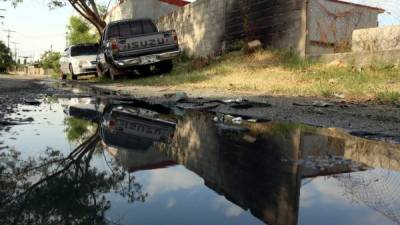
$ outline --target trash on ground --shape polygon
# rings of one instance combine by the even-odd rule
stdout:
[[[188,99],[188,95],[184,92],[178,92],[170,94],[165,94],[164,97],[166,97],[169,101],[173,102],[177,103],[175,102],[180,102],[184,101]]]
[[[325,101],[314,101],[312,105],[315,107],[328,107],[333,106],[333,104]]]

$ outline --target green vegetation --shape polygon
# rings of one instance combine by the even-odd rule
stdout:
[[[65,123],[67,126],[66,132],[67,136],[67,138],[70,142],[77,143],[82,143],[83,141],[88,139],[94,132],[95,125],[89,121],[76,118],[72,117],[68,117],[65,121]]]
[[[12,65],[13,65],[13,62],[10,50],[1,40],[0,43],[0,72],[4,72],[5,71]]]
[[[87,22],[82,18],[77,16],[71,16],[69,21],[69,25],[67,26],[68,32],[68,41],[69,45],[73,45],[83,43],[96,43],[98,42],[100,38],[97,32],[93,33],[91,33],[92,28],[93,26]]]
[[[380,92],[376,94],[376,101],[377,101],[383,104],[393,104],[400,103],[400,92],[390,91],[386,91],[388,92]]]
[[[187,91],[204,88],[210,89],[245,92],[252,94],[264,94],[277,95],[300,96],[339,97],[349,100],[357,100],[390,99],[389,103],[398,97],[395,93],[400,93],[400,78],[399,69],[394,66],[376,66],[359,70],[349,65],[325,65],[309,59],[302,58],[290,51],[268,50],[261,50],[251,54],[247,54],[241,51],[231,52],[214,59],[192,59],[178,60],[172,73],[160,76],[152,76],[122,81],[127,85],[166,86]],[[383,97],[382,90],[391,93]]]
[[[60,73],[60,65],[59,61],[61,57],[61,53],[52,51],[47,51],[43,53],[40,60],[41,67],[45,69],[52,69],[54,73],[54,75],[56,75]]]

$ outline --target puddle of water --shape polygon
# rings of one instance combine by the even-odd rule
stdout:
[[[0,206],[0,224],[29,224],[55,224],[67,221],[74,224],[266,224],[274,225],[325,224],[400,224],[400,145],[368,140],[349,135],[338,129],[322,129],[296,124],[242,122],[240,126],[226,118],[204,113],[178,110],[171,114],[159,113],[157,107],[129,106],[118,104],[113,107],[104,107],[108,113],[103,116],[99,126],[87,119],[96,117],[95,108],[86,105],[100,101],[87,98],[75,99],[54,99],[39,107],[21,106],[19,112],[22,116],[35,118],[33,123],[15,126],[8,131],[0,131],[2,146],[10,146],[0,151]],[[71,105],[79,105],[78,110],[69,110]],[[64,112],[70,112],[76,117],[68,116]],[[15,151],[22,153],[16,156]]]

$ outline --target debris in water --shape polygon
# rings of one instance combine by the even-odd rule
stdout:
[[[30,105],[38,106],[42,103],[40,101],[32,99],[26,99],[24,100],[25,104]]]
[[[247,142],[251,143],[255,143],[257,140],[257,138],[253,136],[249,135],[248,136],[247,134],[243,136],[243,140],[245,140]]]
[[[233,118],[232,121],[234,124],[242,124],[243,120],[242,117],[235,117],[237,118]]]
[[[232,99],[223,100],[224,103],[239,103],[245,101],[243,99],[239,97],[240,98]]]

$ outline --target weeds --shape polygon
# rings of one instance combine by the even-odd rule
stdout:
[[[376,94],[375,99],[378,102],[384,104],[395,104],[400,103],[400,92],[391,91],[388,91],[384,92],[380,92]]]
[[[350,66],[330,66],[324,65],[310,59],[306,59],[289,50],[260,50],[250,54],[240,51],[229,52],[217,58],[201,58],[193,59],[185,56],[176,61],[174,70],[169,74],[158,76],[152,76],[124,81],[129,84],[155,86],[173,86],[183,90],[204,88],[234,91],[245,91],[263,94],[302,96],[315,96],[332,97],[338,94],[352,100],[363,100],[376,99],[381,102],[392,103],[399,100],[400,86],[400,77],[398,69],[390,65],[377,65],[360,71]]]

